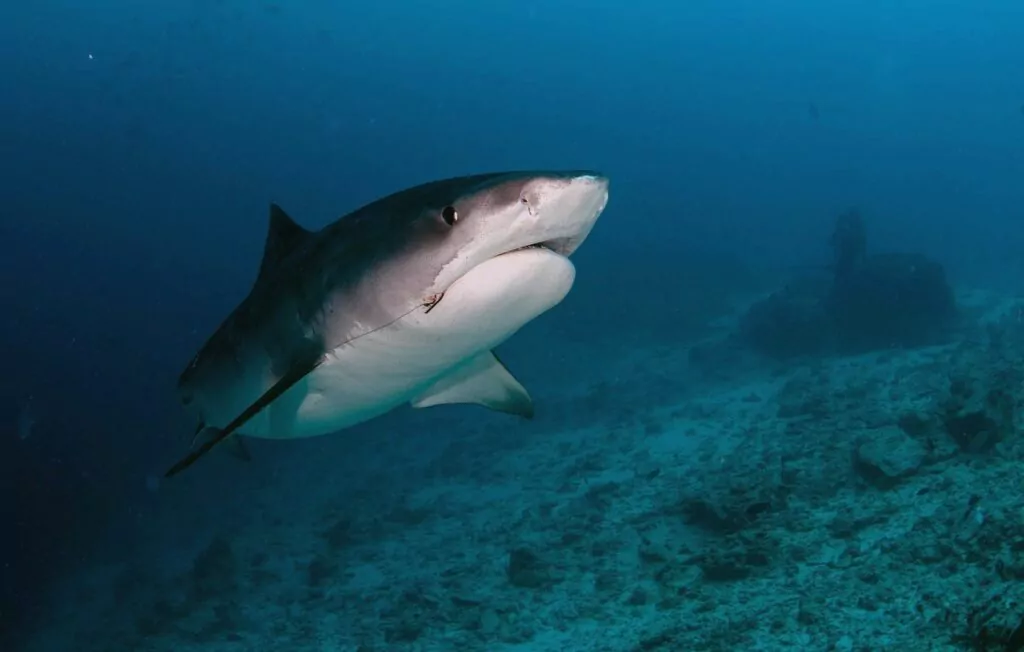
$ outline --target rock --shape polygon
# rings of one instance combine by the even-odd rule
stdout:
[[[942,265],[922,255],[895,253],[870,256],[857,268],[835,284],[827,303],[827,310],[834,324],[837,344],[842,350],[855,351],[895,347],[911,347],[940,343],[957,313],[953,292],[946,279]]]
[[[744,345],[761,354],[782,359],[803,356],[818,355],[830,349],[828,317],[824,310],[824,301],[827,297],[828,279],[820,276],[798,279],[785,288],[754,304],[741,319],[739,326],[739,339]]]
[[[640,587],[636,587],[630,594],[625,603],[632,606],[640,606],[645,605],[648,601],[648,597],[646,591]]]
[[[481,632],[484,636],[491,637],[497,632],[501,625],[501,620],[497,613],[491,609],[487,609],[481,614],[480,623]]]
[[[857,210],[841,215],[831,242],[836,252],[829,274],[805,274],[795,279],[783,289],[754,304],[741,319],[737,339],[751,350],[776,358],[868,351],[896,347],[914,347],[941,343],[947,338],[957,315],[955,300],[941,264],[920,254],[898,253],[867,255],[863,222]],[[702,362],[708,351],[695,351],[694,359]]]
[[[225,538],[218,536],[212,539],[206,548],[197,555],[193,561],[191,576],[191,590],[195,599],[207,599],[233,592],[237,586],[239,572],[237,559],[229,542]]]
[[[926,450],[922,444],[908,435],[898,426],[888,426],[871,432],[868,439],[857,447],[855,455],[855,467],[860,476],[873,485],[880,488],[891,488],[900,481],[914,474],[922,465],[926,457]]]
[[[977,379],[958,377],[951,379],[949,397],[943,402],[942,423],[947,433],[963,452],[982,453],[990,451],[998,442],[1011,436],[1017,431],[1015,397],[1007,388],[1019,385],[1019,378],[1013,375],[990,372]]]
[[[553,582],[553,577],[547,564],[535,553],[525,548],[517,548],[510,551],[506,569],[506,574],[510,584],[516,587],[534,589],[545,587]]]
[[[972,453],[980,453],[990,451],[1001,437],[1001,429],[998,423],[982,410],[959,413],[946,414],[943,422],[947,432],[962,451]]]

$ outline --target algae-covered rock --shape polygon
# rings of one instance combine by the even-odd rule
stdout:
[[[738,335],[741,342],[755,351],[775,358],[786,358],[816,355],[826,352],[831,348],[829,319],[824,307],[828,289],[828,278],[820,276],[806,276],[799,279],[751,306],[740,322]]]
[[[941,264],[919,254],[895,253],[870,256],[856,269],[837,281],[828,301],[827,308],[834,326],[838,345],[845,350],[866,350],[893,347],[910,347],[932,344],[942,340],[956,315],[955,300]]]
[[[855,467],[860,476],[873,485],[880,488],[890,488],[900,481],[913,475],[919,469],[926,459],[926,450],[921,443],[896,426],[890,426],[871,431],[866,439],[857,446],[855,457]]]

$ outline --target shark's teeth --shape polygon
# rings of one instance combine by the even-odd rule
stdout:
[[[532,249],[547,249],[553,251],[555,251],[543,243],[537,243],[528,245],[511,250],[505,253],[512,253],[525,250]]]

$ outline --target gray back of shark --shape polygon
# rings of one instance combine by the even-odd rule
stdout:
[[[448,403],[475,403],[495,410],[530,417],[533,409],[528,393],[490,351],[529,321],[557,304],[571,288],[576,273],[568,258],[586,238],[609,198],[607,179],[593,172],[508,172],[452,178],[420,185],[372,202],[315,233],[301,227],[273,204],[264,255],[252,290],[205,343],[178,380],[180,401],[198,420],[196,447],[166,474],[180,472],[226,438],[238,443],[237,435],[272,438],[309,437],[333,432],[369,419],[407,402],[418,407]]]

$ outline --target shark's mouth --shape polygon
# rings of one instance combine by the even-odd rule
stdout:
[[[455,288],[466,283],[470,275],[478,280],[486,278],[483,285],[492,288],[507,286],[514,276],[535,278],[535,288],[542,286],[552,286],[546,282],[538,282],[537,274],[540,269],[551,269],[555,260],[562,261],[553,268],[563,271],[567,268],[573,269],[568,255],[575,249],[569,237],[512,249],[493,256],[472,267],[454,280],[450,286],[439,292],[427,295],[421,304],[429,313]],[[502,280],[497,280],[494,274],[496,269],[502,270],[499,274]],[[547,296],[542,289],[540,296]],[[571,287],[571,279],[565,289]]]
[[[530,249],[544,249],[561,256],[568,257],[573,253],[579,244],[572,238],[560,238],[552,240],[528,245],[511,250],[499,255],[504,255]]]

